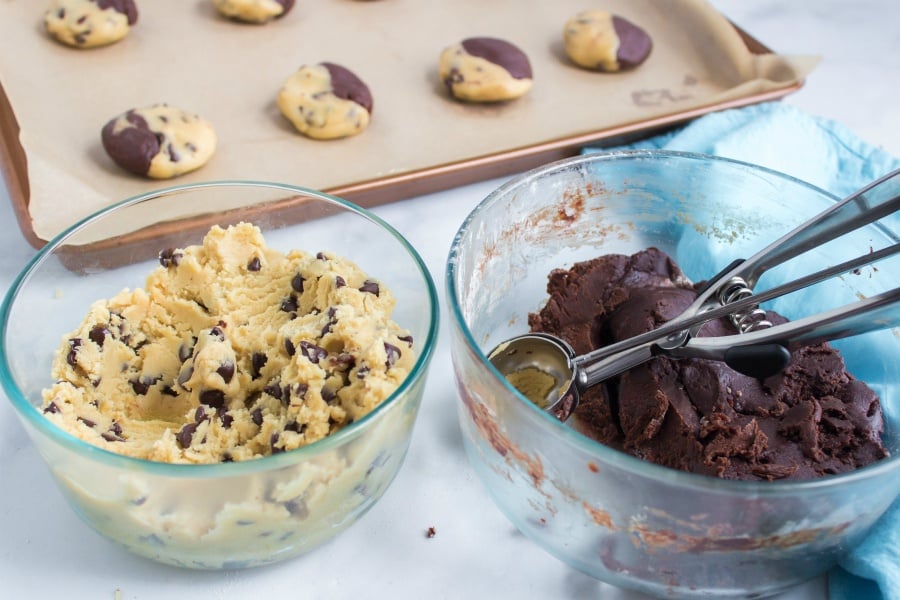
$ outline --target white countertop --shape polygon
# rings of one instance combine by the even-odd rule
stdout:
[[[396,481],[377,505],[340,537],[309,555],[270,567],[247,571],[195,572],[162,566],[128,554],[91,531],[68,507],[9,405],[0,401],[0,592],[4,598],[102,598],[143,599],[279,597],[330,598],[574,598],[639,599],[645,596],[612,588],[562,564],[523,537],[495,507],[466,460],[457,423],[455,390],[450,365],[447,312],[442,308],[442,331],[409,453]],[[780,54],[817,54],[824,58],[800,91],[784,100],[811,113],[842,122],[862,138],[900,157],[900,38],[896,30],[900,7],[896,0],[756,0],[712,0],[731,19]],[[496,179],[377,208],[376,212],[395,226],[422,254],[444,299],[444,264],[452,236],[470,209],[501,182]],[[22,239],[4,187],[0,195],[0,290],[4,291],[35,251]],[[784,600],[818,599],[828,597],[823,578],[779,596]],[[427,528],[434,527],[435,537],[426,538]]]

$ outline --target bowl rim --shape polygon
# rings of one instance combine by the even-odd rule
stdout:
[[[16,276],[0,304],[0,384],[19,416],[54,442],[79,455],[114,467],[173,477],[222,478],[289,467],[322,454],[360,435],[383,414],[389,411],[402,395],[424,378],[436,348],[440,323],[439,299],[435,283],[424,261],[413,245],[391,225],[369,210],[336,196],[313,189],[286,183],[237,179],[224,179],[183,184],[159,188],[118,201],[85,217],[59,233],[39,250]],[[20,390],[11,372],[7,357],[7,324],[10,312],[19,291],[37,269],[48,260],[53,251],[73,235],[95,222],[120,209],[186,191],[214,187],[259,188],[283,190],[317,199],[336,205],[373,223],[389,233],[407,252],[415,264],[425,284],[429,301],[429,326],[411,371],[393,392],[365,416],[331,435],[296,449],[244,461],[213,463],[170,463],[126,456],[94,445],[71,434],[43,416],[38,407],[31,404]]]
[[[564,443],[594,457],[600,462],[656,481],[708,491],[739,495],[751,494],[770,497],[818,491],[876,478],[890,472],[900,470],[900,455],[890,455],[876,462],[845,473],[804,480],[783,480],[765,481],[720,479],[712,476],[683,471],[649,462],[605,445],[566,425],[530,401],[508,382],[489,360],[476,341],[464,318],[459,304],[456,280],[463,238],[478,214],[500,197],[513,197],[512,192],[548,174],[587,163],[669,159],[680,161],[714,162],[767,175],[810,190],[821,196],[824,200],[839,201],[839,197],[810,183],[767,167],[731,158],[695,152],[661,149],[621,149],[605,151],[593,151],[551,162],[513,177],[491,192],[474,207],[463,221],[454,237],[448,254],[445,275],[445,286],[451,325],[461,333],[466,346],[501,384],[524,405],[524,413],[531,421],[548,430]],[[897,239],[897,235],[880,223],[867,226],[879,228],[891,238]]]

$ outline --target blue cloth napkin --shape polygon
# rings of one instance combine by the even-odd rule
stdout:
[[[679,129],[615,149],[660,149],[695,152],[725,157],[764,166],[808,182],[841,197],[900,167],[900,159],[863,141],[845,126],[835,121],[813,116],[787,104],[774,102],[708,114]],[[829,593],[831,600],[900,600],[900,498],[882,518],[864,542],[840,561],[840,565],[829,573]],[[900,231],[900,217],[893,217],[887,224],[895,231]],[[599,148],[585,148],[585,152],[597,152]]]

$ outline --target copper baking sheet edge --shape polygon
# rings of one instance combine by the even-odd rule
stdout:
[[[368,208],[493,178],[506,176],[577,154],[586,144],[613,146],[637,140],[712,112],[780,99],[802,88],[804,80],[789,86],[637,122],[566,137],[444,164],[324,189],[322,191]],[[20,128],[8,98],[0,82],[0,166],[19,226],[25,238],[34,248],[39,249],[48,243],[34,232],[29,211],[29,185],[27,173],[27,158],[19,139]],[[76,269],[82,264],[111,266],[125,261],[101,257],[98,253],[107,253],[112,249],[121,250],[153,244],[156,249],[166,247],[165,240],[174,238],[173,224],[164,224],[96,244],[89,250],[83,247],[84,256],[69,265]],[[177,226],[192,230],[210,226],[215,222],[225,222],[221,214],[199,216],[177,222]],[[751,52],[758,54],[772,53],[769,48],[735,25],[736,29]],[[290,208],[290,199],[260,208],[269,211]],[[236,212],[249,218],[253,211],[242,209]],[[285,214],[285,225],[290,222],[289,214]]]

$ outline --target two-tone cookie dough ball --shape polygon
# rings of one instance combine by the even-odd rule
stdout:
[[[368,127],[373,109],[373,98],[368,86],[356,75],[345,67],[329,62],[323,62],[318,64],[304,65],[286,80],[277,96],[277,104],[281,112],[300,133],[315,139],[335,139],[359,134]]]
[[[207,163],[215,152],[217,141],[215,130],[209,122],[197,115],[166,104],[158,104],[147,107],[128,110],[107,122],[101,132],[101,141],[106,152],[115,163],[129,172],[155,179],[168,179],[196,170]]]
[[[453,97],[468,102],[494,102],[510,100],[521,97],[531,89],[533,82],[532,68],[527,55],[519,48],[506,40],[489,37],[472,37],[444,49],[439,58],[439,77]]]
[[[294,6],[295,0],[211,0],[218,12],[228,18],[246,23],[263,24],[275,19],[284,17]]]
[[[47,33],[56,40],[66,45],[78,48],[89,48],[107,45],[119,41],[127,35],[131,27],[137,23],[138,13],[134,0],[53,0],[44,17],[44,23]]]
[[[644,62],[652,51],[652,40],[644,30],[626,19],[603,10],[588,10],[579,13],[566,22],[563,33],[564,46],[566,54],[575,64],[586,69],[608,72],[616,72],[635,68]]]

